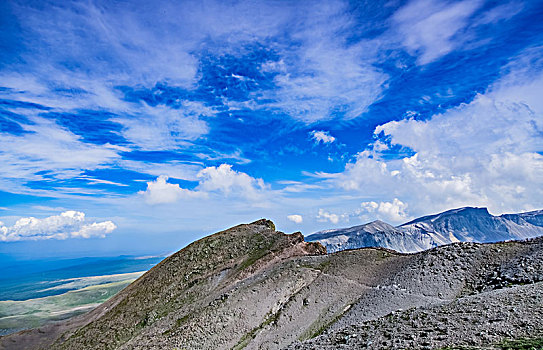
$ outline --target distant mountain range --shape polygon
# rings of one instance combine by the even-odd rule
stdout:
[[[506,214],[498,216],[491,215],[486,208],[466,207],[447,211],[433,215],[425,216],[395,227],[379,220],[366,224],[348,228],[325,230],[305,237],[307,241],[317,241],[324,245],[329,253],[349,249],[368,247],[382,247],[405,253],[412,253],[455,242],[471,242],[486,243],[510,240],[521,240],[543,235],[543,210],[534,211],[516,214]]]

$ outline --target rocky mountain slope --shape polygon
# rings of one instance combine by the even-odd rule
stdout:
[[[306,237],[306,241],[311,241],[318,242],[324,245],[330,253],[348,249],[355,249],[365,247],[382,247],[395,250],[399,252],[416,252],[432,248],[436,245],[431,235],[400,229],[381,221],[377,220],[367,224],[347,228],[326,230],[315,233]]]
[[[543,239],[491,244],[457,243],[414,254],[402,254],[380,248],[349,250],[327,255],[320,243],[306,243],[300,233],[288,235],[276,231],[271,221],[261,220],[251,224],[237,226],[197,241],[162,262],[116,296],[93,311],[76,319],[0,338],[1,349],[238,349],[391,348],[443,348],[448,346],[475,345],[490,348],[507,339],[543,337]]]
[[[450,210],[439,214],[422,217],[396,227],[392,226],[381,221],[375,221],[371,223],[350,228],[327,230],[315,233],[306,237],[307,241],[317,241],[323,244],[329,252],[366,247],[383,247],[406,253],[422,251],[438,246],[458,242],[474,242],[485,243],[509,240],[519,240],[543,235],[543,210],[517,214],[506,214],[499,216],[492,216],[486,208],[478,208],[467,207]]]

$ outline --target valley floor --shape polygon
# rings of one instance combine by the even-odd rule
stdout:
[[[0,335],[5,335],[21,330],[43,326],[49,322],[63,320],[88,312],[103,303],[141,276],[144,272],[131,273],[73,279],[62,285],[54,287],[60,290],[68,288],[72,289],[65,293],[27,300],[8,300],[0,301]]]

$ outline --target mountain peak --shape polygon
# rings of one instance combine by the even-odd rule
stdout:
[[[264,226],[270,229],[275,231],[276,229],[276,227],[274,223],[270,220],[263,218],[258,220],[257,220],[247,225],[251,225]]]
[[[99,316],[103,325],[91,323],[66,345],[66,349],[99,348],[101,344],[107,344],[116,349],[127,339],[137,336],[142,328],[151,326],[165,315],[170,315],[174,321],[170,327],[176,330],[181,321],[189,317],[196,306],[203,309],[222,303],[229,297],[225,291],[234,291],[241,281],[246,280],[293,258],[320,255],[326,255],[326,248],[317,242],[305,242],[302,233],[287,234],[275,230],[275,226],[271,220],[261,219],[248,224],[242,224],[211,235],[192,243],[164,260],[114,297],[88,315],[89,320]],[[107,329],[115,329],[116,336],[112,338],[103,331]],[[196,295],[201,298],[201,304],[194,304],[191,299]],[[107,311],[114,306],[115,312]]]
[[[394,226],[391,225],[383,221],[379,220],[375,220],[367,224],[363,225],[364,229],[369,232],[385,231],[394,230]]]
[[[400,225],[399,227],[402,227],[414,224],[419,222],[423,222],[432,221],[442,218],[450,216],[456,216],[461,215],[459,216],[471,215],[488,216],[492,216],[488,211],[487,207],[463,207],[459,208],[452,209],[436,214],[429,215],[418,218]]]
[[[454,209],[447,211],[441,214],[452,213],[473,213],[491,215],[486,207],[462,207],[460,208]]]
[[[376,225],[385,224],[389,225],[387,223],[381,220],[377,219],[377,220],[372,221],[366,225]]]

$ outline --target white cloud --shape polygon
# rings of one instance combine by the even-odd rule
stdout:
[[[392,21],[400,35],[404,46],[413,54],[418,56],[417,63],[426,64],[436,60],[457,48],[467,39],[465,35],[457,35],[468,26],[470,17],[481,7],[484,1],[476,0],[466,0],[458,2],[448,2],[436,0],[412,0],[394,14]]]
[[[356,26],[355,21],[344,2],[338,1],[328,1],[324,2],[316,2],[300,11],[290,34],[291,42],[278,45],[278,60],[266,62],[262,66],[262,70],[277,73],[273,83],[280,88],[262,96],[276,101],[265,105],[266,108],[276,108],[296,119],[309,124],[334,118],[353,119],[366,112],[369,106],[379,98],[386,87],[387,75],[373,65],[378,62],[377,45],[369,40],[363,40],[355,43],[349,42],[345,36],[346,28]]]
[[[303,222],[303,217],[301,215],[295,214],[291,214],[293,215],[288,215],[287,218],[288,220],[293,222],[299,224]]]
[[[111,162],[119,157],[115,148],[109,145],[95,145],[82,142],[80,138],[67,130],[60,127],[56,124],[41,118],[36,118],[32,121],[36,124],[25,125],[25,129],[28,133],[18,136],[4,133],[0,139],[0,150],[11,155],[16,155],[18,162],[25,163],[22,168],[41,168],[41,170],[74,169],[93,169],[103,164]]]
[[[173,178],[191,181],[196,181],[198,172],[203,169],[203,165],[199,164],[189,163],[177,161],[172,161],[160,163],[148,162],[141,162],[129,160],[122,160],[118,162],[123,168],[142,173],[152,175],[158,177],[164,174],[168,174],[168,176]]]
[[[120,158],[118,149],[108,144],[102,145],[96,145],[83,142],[78,136],[50,121],[39,117],[32,118],[33,124],[25,125],[24,129],[28,132],[21,135],[4,134],[0,133],[0,161],[2,165],[0,169],[1,186],[6,190],[17,191],[21,185],[27,181],[44,181],[54,179],[67,179],[79,176],[83,170],[91,170],[101,168],[114,163]]]
[[[291,181],[288,180],[284,181],[279,181],[278,183],[285,186],[281,190],[284,194],[305,192],[306,193],[311,191],[318,192],[324,188],[324,184],[316,184],[306,183],[298,181]]]
[[[336,224],[338,223],[340,219],[340,215],[328,212],[322,209],[319,209],[317,217],[318,222],[319,221],[324,222],[328,221],[334,224]]]
[[[15,93],[9,93],[11,99],[24,100],[66,110],[87,108],[112,111],[121,115],[141,115],[133,104],[123,99],[119,86],[141,86],[149,88],[161,83],[193,89],[198,79],[198,52],[239,55],[247,44],[270,42],[279,56],[278,60],[264,63],[261,69],[279,73],[274,79],[279,91],[259,93],[253,98],[273,99],[277,102],[266,104],[265,108],[279,109],[297,119],[309,122],[330,119],[337,113],[349,119],[359,116],[382,94],[387,76],[373,65],[378,60],[376,45],[366,40],[357,43],[349,42],[344,30],[357,24],[343,0],[311,3],[239,2],[235,4],[212,1],[202,4],[190,1],[177,4],[166,1],[155,1],[152,7],[145,3],[84,3],[60,7],[45,5],[44,9],[25,4],[13,4],[13,14],[27,31],[25,38],[33,49],[22,54],[23,66],[15,66],[0,76],[4,86],[14,89]],[[207,130],[204,123],[196,117],[188,117],[180,111],[181,118],[171,125],[155,125],[152,119],[142,120],[144,126],[151,126],[157,133],[170,126],[189,137]],[[127,136],[157,143],[155,135],[124,118]],[[181,100],[183,104],[193,103]]]
[[[371,202],[362,202],[361,204],[362,210],[368,212],[372,213],[376,211],[379,207],[379,204],[373,201],[369,201]]]
[[[87,223],[83,212],[73,211],[65,211],[59,215],[47,217],[43,219],[28,217],[17,220],[13,226],[5,226],[0,221],[0,241],[44,240],[53,239],[83,238],[100,237],[102,238],[116,229],[116,225],[110,221]]]
[[[321,142],[325,144],[328,143],[333,143],[336,139],[336,138],[330,135],[328,131],[320,131],[314,130],[310,133],[317,144]]]
[[[475,24],[478,25],[493,24],[503,20],[507,20],[513,17],[519,13],[523,8],[523,4],[519,2],[511,1],[511,2],[499,5],[494,8],[490,10],[485,12],[481,17],[476,20]]]
[[[121,81],[135,79],[142,83],[153,84],[157,81],[169,80],[176,83],[190,83],[196,73],[197,64],[182,38],[171,35],[176,31],[167,31],[163,29],[173,25],[164,13],[175,13],[171,11],[164,11],[166,4],[157,4],[152,7],[147,7],[145,11],[137,11],[143,4],[102,4],[93,2],[75,4],[71,6],[51,6],[47,4],[42,8],[36,7],[26,4],[18,4],[12,7],[14,14],[27,29],[26,40],[32,40],[36,48],[24,57],[32,63],[37,59],[44,60],[35,68],[41,68],[44,74],[47,70],[65,72],[67,62],[73,76],[79,78],[81,73],[90,74],[93,78],[104,77]],[[161,16],[162,21],[158,21],[152,26],[148,25],[143,15],[147,20]],[[185,13],[176,9],[176,16]],[[68,64],[85,62],[82,66]],[[180,20],[181,27],[186,23]],[[54,47],[57,50],[46,50]]]
[[[200,171],[197,177],[201,180],[197,188],[199,191],[220,193],[227,196],[231,195],[238,196],[253,200],[260,199],[264,196],[264,192],[268,190],[268,187],[262,179],[254,178],[245,173],[236,171],[232,169],[232,165],[226,164],[222,164],[217,167],[209,167]]]
[[[188,145],[188,142],[196,140],[200,136],[208,133],[209,129],[206,123],[201,117],[212,116],[215,112],[210,108],[206,107],[201,103],[184,101],[181,108],[175,109],[162,105],[152,107],[146,104],[142,104],[140,108],[132,107],[133,115],[129,117],[115,119],[112,121],[121,123],[125,127],[122,133],[125,138],[136,145],[136,147],[146,150],[161,150],[176,149],[184,145]]]
[[[182,198],[186,198],[202,196],[202,193],[200,193],[182,188],[177,184],[167,183],[168,177],[169,176],[161,175],[154,181],[147,182],[147,189],[144,191],[140,191],[139,194],[142,195],[146,203],[151,205],[158,204],[172,203],[176,202]]]
[[[228,197],[249,199],[253,201],[266,199],[269,188],[262,179],[257,179],[252,177],[245,173],[236,171],[232,169],[232,165],[226,164],[222,164],[217,167],[208,167],[199,171],[196,178],[199,182],[193,191],[181,187],[177,184],[168,183],[168,176],[161,175],[154,181],[147,182],[147,190],[139,192],[147,204],[156,204],[173,203],[182,199],[199,198],[206,198],[212,195],[217,195],[223,197]]]
[[[414,150],[414,156],[393,160],[382,157],[377,149],[369,149],[358,154],[356,161],[347,165],[344,173],[330,180],[347,190],[364,193],[364,195],[376,198],[394,195],[409,204],[411,214],[418,215],[466,205],[487,206],[494,213],[522,211],[543,207],[543,157],[540,152],[543,148],[543,102],[538,93],[543,90],[543,66],[539,49],[528,51],[505,69],[506,75],[500,79],[484,94],[476,96],[471,103],[461,105],[426,120],[409,119],[389,122],[376,128],[375,134],[383,133],[394,144]]]
[[[378,152],[381,151],[385,151],[389,149],[389,146],[385,143],[380,141],[380,140],[376,140],[371,146],[373,150]]]
[[[22,45],[33,49],[20,51],[20,57],[0,72],[3,98],[40,104],[57,113],[77,113],[81,110],[97,110],[116,115],[111,121],[122,124],[119,133],[130,143],[122,150],[112,145],[91,145],[53,122],[38,117],[29,109],[10,110],[28,117],[33,124],[21,125],[31,133],[18,136],[4,134],[0,139],[0,188],[14,192],[53,195],[76,190],[53,189],[46,191],[31,189],[24,184],[28,181],[42,181],[47,173],[47,180],[72,179],[86,171],[116,165],[137,171],[144,169],[153,175],[167,174],[178,179],[179,174],[166,171],[165,166],[150,167],[143,162],[122,160],[119,153],[134,150],[177,150],[191,145],[209,132],[207,119],[218,112],[204,104],[177,97],[175,103],[179,108],[128,101],[121,88],[151,89],[158,84],[190,90],[197,88],[199,62],[198,53],[238,55],[253,43],[271,44],[279,59],[262,65],[262,70],[275,71],[278,90],[251,97],[252,101],[268,99],[276,102],[243,108],[265,108],[290,114],[294,118],[308,122],[329,119],[337,114],[349,119],[360,115],[382,93],[387,76],[374,66],[377,48],[370,42],[348,43],[345,28],[354,26],[355,22],[343,1],[308,4],[265,2],[239,2],[235,4],[212,1],[205,4],[190,1],[177,4],[167,1],[155,1],[152,6],[144,2],[111,3],[98,1],[60,6],[19,3],[10,5],[11,14],[25,31]],[[201,146],[199,158],[241,163],[249,161],[240,153],[224,154]],[[259,179],[251,187],[245,193],[251,197],[259,191]],[[192,176],[204,166],[199,164],[189,171]],[[322,142],[333,140],[331,136],[322,138]],[[70,157],[64,156],[69,149]]]
[[[404,221],[410,216],[406,213],[407,205],[395,197],[392,202],[380,202],[378,203],[374,201],[366,202],[361,203],[362,212],[373,213],[379,214],[379,218],[385,221],[390,221],[394,223]]]

